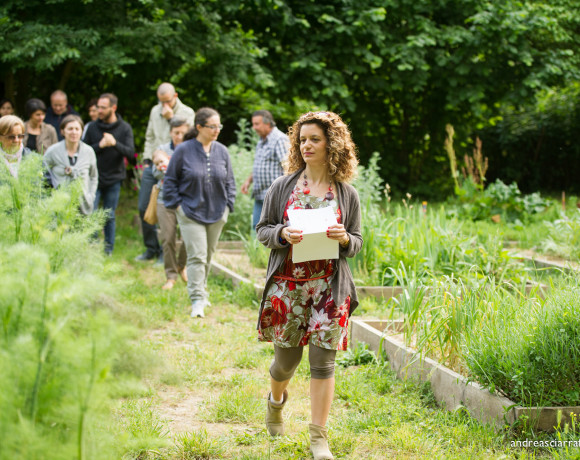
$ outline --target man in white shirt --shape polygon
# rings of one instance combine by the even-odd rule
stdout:
[[[138,206],[142,224],[143,241],[147,250],[135,259],[142,261],[158,258],[162,262],[162,249],[157,237],[157,230],[155,225],[148,224],[143,218],[148,205],[153,186],[157,182],[152,173],[152,154],[158,147],[171,141],[170,130],[170,121],[174,116],[184,119],[190,126],[194,126],[194,110],[180,101],[173,85],[167,82],[161,84],[157,91],[158,103],[151,110],[147,128],[143,160],[144,166],[139,195]]]

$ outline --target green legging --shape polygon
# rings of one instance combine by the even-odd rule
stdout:
[[[270,374],[273,379],[279,382],[286,381],[292,377],[302,358],[303,350],[304,347],[298,347],[282,348],[274,345],[275,355],[274,359],[270,367]],[[311,344],[309,346],[309,358],[311,377],[315,379],[328,379],[334,377],[336,350],[325,349]]]

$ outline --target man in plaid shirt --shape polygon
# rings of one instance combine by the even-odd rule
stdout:
[[[253,183],[252,195],[255,201],[254,205],[252,225],[254,229],[259,221],[266,193],[273,181],[284,173],[282,163],[286,158],[289,146],[289,140],[287,135],[283,133],[275,126],[275,122],[271,113],[266,110],[258,110],[252,114],[252,127],[260,137],[256,150],[252,173],[244,183],[241,188],[242,193],[247,194],[249,190],[249,186]]]

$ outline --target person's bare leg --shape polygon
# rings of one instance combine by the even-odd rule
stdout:
[[[290,381],[290,379],[280,382],[277,381],[272,378],[271,379],[271,389],[272,399],[279,402],[282,401],[284,392],[286,389]]]
[[[334,377],[326,379],[311,379],[310,386],[311,412],[312,423],[323,427],[326,426],[333,398],[334,392],[335,381]]]

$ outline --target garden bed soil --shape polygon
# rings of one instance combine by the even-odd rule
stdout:
[[[441,406],[450,411],[455,411],[464,407],[471,416],[483,423],[488,423],[502,429],[506,424],[513,425],[519,418],[526,417],[528,425],[536,429],[552,433],[558,424],[558,413],[561,413],[561,426],[571,422],[572,413],[576,414],[580,413],[580,407],[522,407],[505,397],[491,393],[486,389],[429,358],[419,358],[414,350],[405,346],[397,337],[400,332],[400,321],[389,321],[353,319],[351,323],[351,347],[360,342],[368,344],[370,349],[377,352],[381,344],[393,369],[401,379],[413,378],[429,382],[436,399]],[[388,327],[392,332],[383,333]]]

